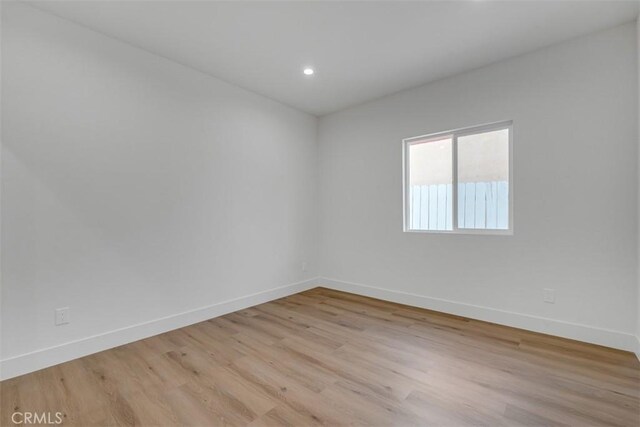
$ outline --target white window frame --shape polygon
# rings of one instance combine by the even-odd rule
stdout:
[[[402,140],[403,176],[403,231],[413,233],[454,234],[499,235],[514,235],[514,196],[513,173],[513,121],[502,121],[488,124],[474,126],[406,138]],[[509,129],[509,175],[508,179],[509,191],[508,209],[509,229],[478,229],[458,228],[458,195],[457,150],[459,137],[505,129]],[[426,230],[410,228],[410,210],[409,206],[410,200],[409,193],[410,189],[409,178],[410,153],[409,148],[412,144],[429,142],[443,139],[448,137],[452,139],[452,196],[453,200],[452,219],[452,230]]]

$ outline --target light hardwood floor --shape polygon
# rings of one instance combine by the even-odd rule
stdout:
[[[293,425],[474,425],[573,425],[640,425],[640,364],[634,354],[320,288],[315,289],[2,382],[0,425],[9,427],[12,412],[64,412],[64,425]]]

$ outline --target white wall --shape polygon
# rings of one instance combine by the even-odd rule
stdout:
[[[315,277],[317,176],[316,118],[26,6],[4,4],[2,24],[2,323],[3,365],[43,349],[166,317]],[[71,307],[71,324],[54,327],[54,308]],[[57,361],[45,355],[35,365],[45,365]],[[72,351],[57,360],[80,355]],[[309,263],[306,273],[300,268],[303,261]],[[99,350],[100,345],[82,351]]]
[[[637,46],[638,68],[638,113],[639,113],[638,118],[638,156],[638,200],[638,237],[637,241],[638,245],[638,260],[637,264],[638,268],[638,278],[637,301],[637,308],[636,345],[636,355],[640,360],[640,16],[639,16],[636,24]]]
[[[635,345],[637,266],[637,220],[638,81],[635,23],[631,23],[403,92],[321,118],[319,129],[320,182],[320,270],[332,286],[399,300],[519,326],[629,349]],[[491,236],[402,233],[401,138],[504,120],[514,120],[515,236]],[[542,288],[556,288],[556,304],[543,303]]]

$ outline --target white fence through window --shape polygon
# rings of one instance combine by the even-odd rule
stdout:
[[[458,184],[458,228],[475,229],[509,229],[509,187],[507,181],[494,181],[492,182],[471,182]],[[452,230],[453,195],[451,184],[435,184],[431,185],[415,185],[410,187],[410,229],[417,230]]]

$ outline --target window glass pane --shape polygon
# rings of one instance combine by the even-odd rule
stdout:
[[[509,229],[509,129],[499,130],[458,137],[458,229]]]
[[[408,146],[409,162],[409,190],[408,194],[409,200],[408,206],[409,212],[409,228],[415,230],[452,230],[452,210],[453,206],[452,199],[452,138],[448,137],[442,140],[423,142],[417,141],[412,143]]]

